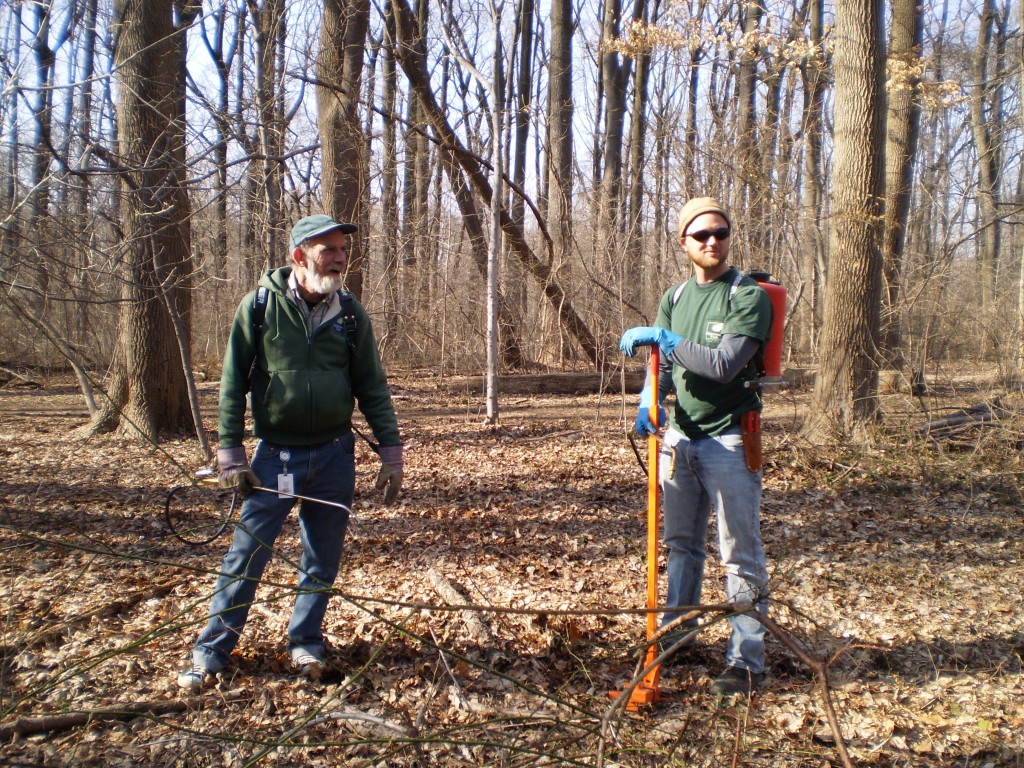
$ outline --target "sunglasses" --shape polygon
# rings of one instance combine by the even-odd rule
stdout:
[[[703,244],[713,236],[718,242],[727,239],[730,235],[730,229],[726,227],[722,227],[712,230],[703,229],[686,235]]]

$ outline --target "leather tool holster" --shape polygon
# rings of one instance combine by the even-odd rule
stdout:
[[[750,472],[755,473],[761,470],[763,465],[760,419],[760,411],[752,410],[743,414],[740,421],[743,447],[747,466]]]

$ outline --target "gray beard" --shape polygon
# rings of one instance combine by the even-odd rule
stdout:
[[[305,284],[306,289],[318,294],[326,296],[339,290],[344,286],[344,277],[340,275],[323,275],[315,273],[313,270],[309,270],[306,275]]]

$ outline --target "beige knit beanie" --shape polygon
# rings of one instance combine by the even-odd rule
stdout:
[[[731,228],[731,220],[725,208],[715,199],[711,197],[700,197],[689,200],[680,208],[678,220],[678,233],[680,237],[686,233],[686,229],[693,220],[702,214],[711,213],[716,213],[722,216]]]

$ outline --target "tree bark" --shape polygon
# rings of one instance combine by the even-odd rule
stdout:
[[[621,0],[605,0],[602,34],[601,66],[605,114],[600,186],[598,190],[597,225],[599,270],[622,269],[617,263],[618,242],[622,219],[621,212],[624,128],[626,109],[626,88],[631,71],[632,60],[611,48],[611,43],[618,39],[620,33],[622,6]],[[636,0],[642,4],[645,0]]]
[[[548,148],[547,202],[546,209],[552,241],[551,258],[547,261],[552,277],[559,281],[572,282],[571,257],[573,238],[573,148],[574,140],[573,119],[574,105],[572,91],[573,63],[573,0],[552,0],[550,24],[551,44],[549,68],[547,139]],[[562,346],[560,337],[559,352]]]
[[[399,318],[398,314],[399,298],[399,234],[400,218],[398,214],[398,164],[397,125],[398,84],[395,54],[395,32],[394,11],[388,3],[384,8],[385,24],[383,51],[383,125],[382,138],[383,170],[382,174],[383,268],[383,291],[384,327],[380,339],[382,350],[393,346],[397,337]]]
[[[763,197],[767,189],[761,174],[762,166],[757,127],[758,120],[756,101],[758,82],[757,63],[760,53],[760,47],[756,42],[765,11],[762,0],[749,0],[741,5],[744,43],[740,53],[739,68],[737,76],[737,151],[739,164],[738,195],[740,204],[734,207],[734,212],[744,214],[746,218],[744,233],[750,251],[760,257],[766,250],[765,202]]]
[[[217,78],[217,100],[212,117],[216,132],[213,154],[216,174],[213,205],[213,247],[209,256],[209,271],[220,281],[227,278],[228,239],[229,225],[228,202],[228,172],[229,148],[232,135],[232,124],[230,112],[230,84],[231,70],[238,48],[238,39],[229,35],[229,12],[226,6],[221,6],[209,17],[212,21],[212,30],[208,28],[205,17],[200,26],[201,38],[213,63]],[[242,25],[243,10],[239,9],[236,13],[235,24]],[[220,291],[215,289],[214,300],[218,302]]]
[[[363,135],[358,114],[363,62],[369,18],[369,0],[325,0],[317,67],[318,75],[317,86],[318,126],[321,134],[323,175],[323,196],[325,211],[339,221],[358,222],[367,172]],[[362,296],[365,233],[357,232],[350,238],[347,286],[358,298]]]
[[[626,217],[626,261],[623,273],[625,277],[621,289],[628,301],[639,303],[643,294],[645,261],[642,257],[644,240],[643,205],[645,186],[646,145],[651,54],[650,49],[636,51],[636,63],[633,76],[633,106],[631,112]],[[647,3],[643,0],[634,5],[634,23],[646,24]],[[651,19],[657,24],[657,0]]]
[[[886,142],[886,205],[884,227],[883,254],[885,281],[885,305],[882,324],[882,351],[889,356],[892,367],[902,368],[905,363],[902,333],[902,266],[912,194],[913,177],[919,133],[920,108],[918,101],[921,80],[918,72],[923,34],[922,10],[917,0],[894,0],[888,65],[889,77]]]
[[[882,267],[881,246],[884,183],[882,149],[884,145],[884,73],[881,43],[883,0],[850,0],[836,7],[835,86],[836,111],[834,144],[833,221],[830,238],[830,263],[819,369],[815,389],[815,408],[809,415],[803,431],[812,439],[866,439],[877,414],[878,359],[877,342],[879,331]]]
[[[1017,249],[1021,249],[1016,302],[1017,308],[1014,326],[1016,341],[1014,370],[1019,387],[1024,380],[1024,245],[1019,245]],[[1020,82],[1024,83],[1024,48],[1021,48],[1018,65]],[[1020,26],[1024,29],[1024,3],[1018,3]],[[1024,184],[1018,191],[1018,203],[1024,212]],[[1020,118],[1024,122],[1024,98],[1020,102]]]
[[[529,140],[533,90],[535,0],[518,0],[517,25],[519,40],[518,68],[515,83],[515,89],[512,95],[513,103],[514,144],[511,177],[516,188],[523,189],[526,185],[527,153]],[[524,272],[518,262],[511,260],[507,268],[514,271],[515,277],[509,281],[518,314],[525,313],[527,305],[527,283]],[[525,225],[525,200],[513,191],[510,204],[511,217],[521,228]]]
[[[262,257],[262,270],[286,263],[286,249],[282,205],[282,168],[284,119],[278,82],[278,57],[286,35],[284,0],[246,0],[255,35],[255,97],[258,116],[256,143],[258,159],[253,167],[253,227],[257,235],[255,244]]]
[[[810,0],[809,19],[809,32],[811,50],[801,63],[800,69],[804,90],[804,106],[802,122],[804,126],[803,188],[801,195],[803,247],[800,256],[800,285],[795,293],[799,297],[795,312],[795,331],[791,336],[795,338],[798,353],[805,359],[809,358],[816,345],[821,316],[821,304],[827,267],[825,242],[822,233],[822,218],[824,211],[823,147],[824,107],[827,84],[827,65],[824,49],[824,0]]]
[[[185,35],[174,29],[172,7],[160,0],[118,0],[116,10],[117,27],[115,60],[121,94],[118,104],[119,158],[125,170],[121,172],[124,281],[117,348],[112,368],[108,402],[92,424],[92,432],[115,429],[156,443],[161,432],[192,429],[185,376],[173,324],[163,301],[173,302],[187,329],[191,310],[190,286],[192,269],[190,247],[189,202],[182,185],[184,149],[184,97],[182,72]]]
[[[993,42],[996,13],[993,0],[983,0],[981,8],[979,40],[976,46],[972,63],[972,74],[974,86],[971,90],[971,126],[974,138],[978,171],[978,210],[980,278],[982,290],[981,301],[983,311],[992,308],[995,300],[1000,227],[998,219],[997,202],[999,176],[998,153],[986,115],[988,111],[988,95],[992,91],[994,78],[989,71],[989,59]]]

